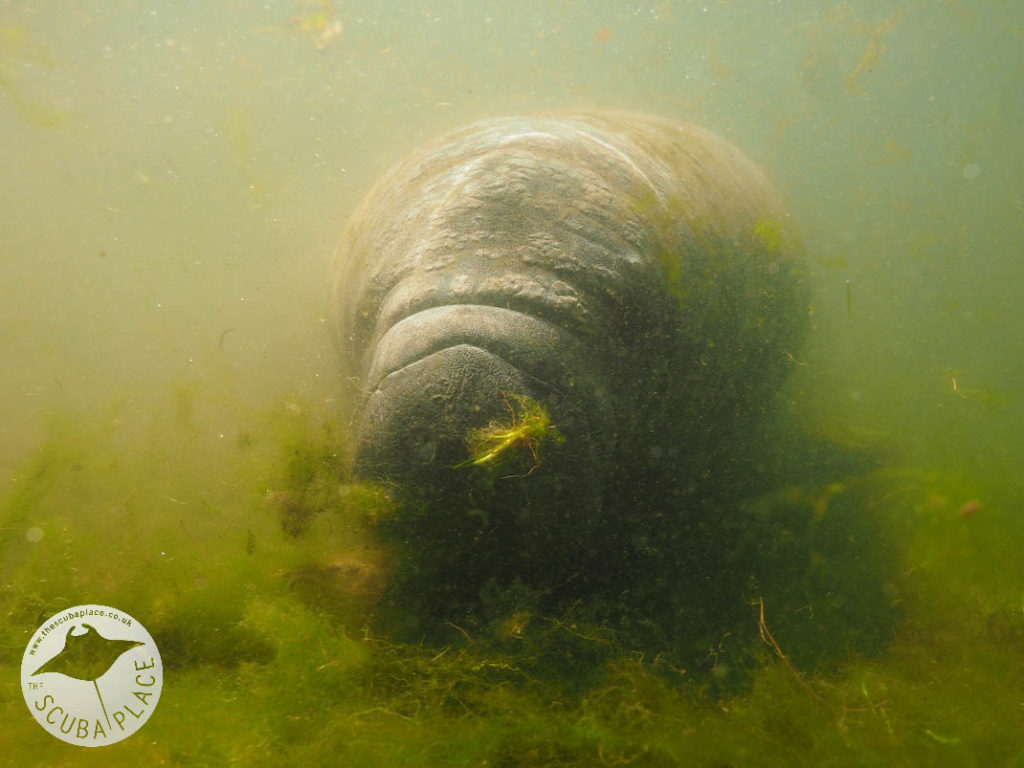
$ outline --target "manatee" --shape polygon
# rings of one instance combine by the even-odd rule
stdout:
[[[482,585],[528,584],[572,598],[641,565],[653,550],[687,546],[694,498],[734,480],[748,447],[741,437],[762,413],[770,410],[807,326],[808,310],[801,251],[792,220],[762,172],[732,144],[701,128],[645,114],[609,112],[482,119],[425,145],[386,174],[359,205],[343,234],[331,277],[334,325],[353,414],[352,468],[358,476],[387,484],[402,501],[388,529],[412,561],[410,581],[439,584],[445,600],[479,601]],[[472,436],[488,429],[512,435],[492,461],[474,461]],[[530,432],[531,416],[547,420]]]

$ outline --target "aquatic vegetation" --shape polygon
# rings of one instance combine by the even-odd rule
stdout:
[[[20,471],[7,499],[1,500],[0,674],[16,677],[27,628],[79,595],[121,605],[145,620],[163,654],[169,683],[143,737],[128,739],[114,751],[78,750],[75,764],[121,767],[147,762],[180,765],[549,765],[817,765],[1009,764],[1019,753],[1017,707],[1024,694],[1021,544],[998,495],[963,478],[924,469],[889,469],[793,485],[752,500],[741,511],[738,551],[708,565],[708,583],[738,573],[744,597],[723,614],[731,623],[692,641],[678,654],[644,652],[642,616],[614,628],[606,616],[629,612],[633,594],[603,611],[576,606],[546,613],[527,590],[476,584],[475,596],[495,605],[494,621],[443,624],[433,643],[402,642],[377,630],[374,602],[342,599],[333,590],[301,580],[312,568],[334,568],[335,583],[345,583],[349,559],[370,556],[367,520],[388,521],[386,497],[337,476],[339,427],[277,407],[248,421],[249,447],[205,438],[200,411],[192,427],[167,418],[129,437],[80,417],[54,420],[48,439]],[[15,691],[0,699],[7,753],[39,766],[68,762],[68,746],[41,734]],[[289,510],[265,495],[267,486],[293,495],[304,509],[300,526],[281,528]],[[518,424],[530,414],[510,397]],[[38,542],[25,537],[31,526],[46,531]],[[506,450],[533,459],[521,442]],[[888,607],[889,626],[874,621]]]
[[[261,27],[256,32],[283,32],[296,31],[312,42],[317,50],[324,50],[344,33],[344,26],[334,8],[329,0],[295,0],[296,10],[300,14],[291,17],[288,22]],[[316,6],[319,10],[311,11],[307,6]]]
[[[533,399],[523,395],[500,393],[510,413],[510,422],[493,421],[486,427],[471,431],[467,437],[470,458],[458,466],[492,466],[506,463],[509,454],[524,448],[532,456],[533,464],[523,476],[530,476],[540,465],[540,446],[545,441],[564,442],[564,438],[550,421],[550,415],[544,407]],[[518,406],[518,413],[512,402]]]

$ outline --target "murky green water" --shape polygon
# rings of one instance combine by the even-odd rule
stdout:
[[[59,2],[0,2],[0,328],[0,763],[7,765],[846,765],[1013,765],[1024,763],[1024,523],[1019,458],[1024,452],[1024,324],[1019,309],[1023,225],[1024,13],[1014,2],[613,3]],[[347,415],[326,320],[329,261],[346,218],[379,175],[421,141],[476,117],[578,107],[633,108],[701,124],[733,140],[767,170],[801,226],[811,268],[813,326],[806,348],[795,352],[789,410],[804,431],[872,461],[749,501],[745,514],[794,543],[800,567],[761,572],[727,626],[709,627],[700,647],[668,660],[572,618],[513,612],[499,627],[453,629],[447,642],[423,647],[394,642],[369,621],[386,567],[367,521],[388,511],[375,490],[348,483],[339,457]],[[167,675],[161,704],[141,732],[114,746],[89,751],[58,742],[31,721],[18,675],[25,645],[43,618],[84,602],[119,606],[146,624],[162,651]],[[740,558],[723,556],[723,579],[736,577]]]

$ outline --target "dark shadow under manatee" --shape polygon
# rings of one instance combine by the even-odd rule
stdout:
[[[361,600],[354,616],[352,582],[367,578],[364,570],[312,563],[292,574],[293,590],[298,598],[362,631],[370,610],[369,631],[394,643],[437,648],[470,646],[475,652],[510,654],[533,673],[584,686],[615,655],[648,660],[670,675],[686,668],[685,680],[706,680],[711,690],[728,691],[744,684],[747,671],[775,653],[760,637],[760,605],[770,631],[793,664],[804,673],[824,671],[853,655],[871,655],[883,648],[900,614],[887,593],[898,557],[878,518],[888,508],[875,502],[887,493],[874,473],[886,461],[883,453],[845,448],[801,433],[784,414],[754,421],[723,441],[733,448],[716,460],[717,474],[682,489],[664,463],[649,460],[624,468],[607,513],[588,527],[572,525],[571,515],[562,528],[537,527],[531,517],[532,494],[545,465],[527,477],[494,477],[481,472],[466,504],[455,504],[438,482],[426,489],[391,488],[396,509],[375,517],[374,533],[391,552],[392,569],[374,569],[373,601]],[[287,499],[303,499],[307,511],[299,522],[290,504],[279,504],[283,525],[298,542],[316,529],[310,526],[320,515],[360,516],[359,508],[337,496],[338,476],[344,474],[336,432],[327,432],[302,446],[308,472],[288,472]],[[294,463],[295,445],[287,448],[289,467]]]
[[[486,512],[406,492],[399,501],[401,512],[380,526],[379,534],[396,549],[398,567],[380,607],[377,629],[401,641],[442,645],[473,637],[520,649],[532,637],[532,652],[542,657],[547,643],[552,674],[565,674],[568,660],[580,675],[589,655],[596,665],[611,648],[689,669],[691,677],[705,672],[717,687],[743,683],[743,670],[771,651],[761,637],[759,618],[762,604],[766,621],[789,659],[803,671],[824,670],[853,654],[869,655],[880,651],[900,615],[885,594],[896,561],[873,518],[871,497],[878,492],[867,477],[879,457],[850,451],[794,433],[784,436],[775,430],[770,457],[759,461],[753,448],[709,483],[681,492],[658,467],[634,467],[628,483],[617,489],[617,508],[595,528],[554,532],[530,528],[530,498],[495,482]],[[577,640],[598,637],[598,645]]]

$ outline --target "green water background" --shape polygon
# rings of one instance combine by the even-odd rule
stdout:
[[[362,690],[343,670],[360,668],[369,651],[338,633],[319,643],[311,671],[340,658],[326,693],[282,705],[265,659],[288,654],[253,638],[285,618],[297,629],[288,653],[301,658],[315,635],[329,636],[320,617],[283,602],[280,574],[311,556],[282,540],[270,498],[293,479],[280,447],[323,443],[321,423],[341,420],[334,352],[326,323],[326,274],[344,220],[380,173],[423,140],[477,116],[580,107],[636,108],[698,123],[732,139],[767,170],[800,224],[811,266],[813,330],[798,359],[791,395],[806,429],[847,446],[881,448],[891,474],[874,500],[913,496],[915,515],[892,521],[910,572],[928,571],[910,611],[929,632],[899,634],[891,657],[842,680],[870,701],[861,752],[846,720],[801,697],[782,667],[767,669],[751,697],[735,705],[751,717],[710,722],[708,712],[664,692],[638,694],[643,709],[665,719],[642,736],[578,708],[571,737],[554,725],[544,748],[509,749],[524,764],[587,764],[635,755],[714,758],[713,736],[728,735],[752,751],[720,759],[820,754],[941,764],[989,764],[1021,759],[1010,738],[1021,723],[1024,586],[1014,544],[1024,539],[1019,457],[1023,455],[1024,324],[1017,295],[1023,286],[1024,154],[1024,13],[1015,2],[709,2],[697,3],[0,2],[0,212],[0,490],[3,500],[3,723],[16,748],[2,758],[17,766],[40,760],[92,760],[53,741],[28,720],[15,677],[21,651],[40,611],[105,599],[165,627],[224,615],[252,630],[235,639],[249,650],[220,668],[212,645],[196,657],[215,671],[191,676],[146,727],[156,746],[114,746],[126,762],[145,752],[185,766],[238,758],[270,765],[298,760],[285,732]],[[381,763],[474,764],[497,736],[538,715],[527,701],[513,718],[476,725],[477,752],[440,756],[414,724],[395,717],[365,752]],[[240,666],[254,681],[241,707],[209,707]],[[789,719],[774,730],[764,723],[781,686],[793,700]],[[871,686],[904,691],[901,716],[874,709],[887,697]],[[958,653],[984,636],[986,652],[967,665]],[[359,537],[346,528],[321,537],[354,548]],[[231,732],[255,720],[264,723],[244,745]],[[693,727],[703,746],[684,747],[673,733]],[[177,745],[175,720],[203,749]],[[372,697],[343,711],[389,709]],[[111,560],[125,564],[125,578],[109,570]],[[932,673],[913,664],[935,657]]]

